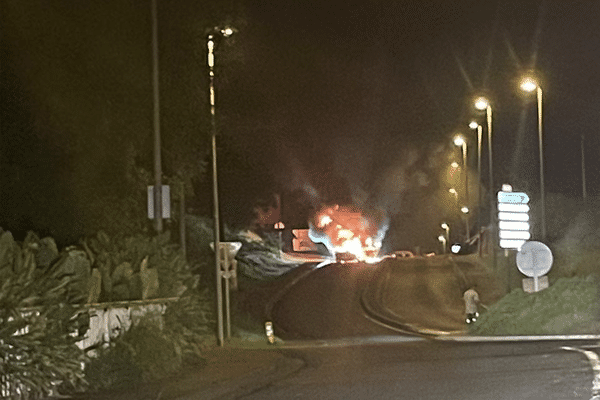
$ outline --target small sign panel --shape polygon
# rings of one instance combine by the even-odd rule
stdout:
[[[171,218],[170,211],[170,189],[169,185],[162,185],[161,195],[162,199],[162,218],[167,219]],[[147,191],[148,195],[147,207],[148,211],[148,219],[155,219],[154,212],[154,185],[149,186]]]

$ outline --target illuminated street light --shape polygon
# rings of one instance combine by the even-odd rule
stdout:
[[[461,135],[456,135],[453,141],[456,146],[462,146],[466,144],[465,140],[464,139]]]
[[[456,168],[460,167],[458,166],[460,165],[456,162],[454,160],[451,164],[451,167]]]
[[[456,190],[454,188],[450,188],[448,191],[455,196],[456,201],[458,201],[458,194]]]
[[[469,208],[465,206],[464,205],[461,209],[461,212],[465,213],[463,214],[468,214],[469,212]]]
[[[459,134],[454,137],[453,141],[455,145],[461,147],[462,151],[463,161],[463,172],[465,184],[465,201],[468,205],[469,198],[468,193],[468,184],[467,161],[467,144],[465,138]]]
[[[449,243],[450,228],[448,224],[444,222],[444,223],[441,224],[442,229],[446,230],[445,231],[446,238],[446,242]]]
[[[481,257],[482,253],[481,252],[482,248],[481,243],[481,207],[483,202],[482,199],[482,193],[481,168],[481,161],[482,139],[482,127],[477,121],[472,121],[468,124],[470,128],[477,131],[477,173],[478,189],[477,187],[478,195],[478,202],[479,212],[477,213],[478,217],[478,230],[479,232],[478,249],[479,256]]]
[[[465,202],[468,206],[469,202],[469,191],[468,182],[467,159],[467,144],[465,138],[459,134],[454,137],[453,141],[455,145],[461,147],[462,151],[463,161],[463,170],[462,175],[464,176],[465,190]],[[465,215],[466,233],[467,241],[471,240],[470,239],[470,227],[468,215]]]
[[[207,62],[209,69],[209,91],[212,155],[213,201],[214,233],[215,264],[217,288],[217,323],[218,343],[221,347],[224,343],[223,314],[223,300],[221,276],[220,253],[221,243],[220,230],[219,206],[217,164],[217,139],[215,89],[214,81],[215,75],[214,71],[215,59],[214,52],[216,44],[216,40],[220,37],[230,37],[234,32],[233,28],[227,27],[222,28],[216,27],[208,32],[207,37]]]
[[[447,242],[445,237],[443,236],[445,235],[440,235],[439,234],[438,239],[442,244],[443,248],[443,253],[446,254],[446,244]]]
[[[527,77],[522,80],[520,87],[523,90],[527,92],[532,92],[537,89],[538,86],[535,80],[530,77]]]
[[[486,110],[489,106],[489,104],[488,100],[484,97],[480,97],[478,98],[477,98],[474,104],[477,109],[481,111],[482,111]]]
[[[493,178],[493,162],[492,149],[493,145],[492,138],[492,109],[488,100],[484,97],[480,97],[475,100],[474,104],[475,108],[482,111],[485,110],[486,114],[487,125],[488,147],[488,160],[489,164],[488,168],[489,176],[489,192],[490,224],[491,228],[490,235],[493,239],[491,242],[494,270],[496,267],[496,245],[494,217],[495,217],[494,202],[494,198],[495,194]]]
[[[538,130],[539,152],[540,174],[540,186],[541,208],[541,220],[542,240],[546,239],[545,205],[544,171],[543,154],[542,106],[542,90],[540,84],[534,79],[530,77],[525,77],[520,84],[521,89],[527,92],[531,92],[536,91],[538,116]]]

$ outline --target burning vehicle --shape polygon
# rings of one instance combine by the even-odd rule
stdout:
[[[322,243],[338,262],[346,262],[359,261],[371,263],[377,262],[381,259],[380,254],[382,243],[388,228],[388,221],[383,211],[366,212],[356,207],[350,206],[341,206],[337,204],[329,206],[323,206],[313,217],[309,223],[309,237],[315,243]]]

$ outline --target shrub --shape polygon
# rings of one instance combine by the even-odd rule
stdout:
[[[73,281],[69,275],[65,275],[54,265],[43,270],[36,268],[33,258],[33,251],[25,244],[22,250],[12,239],[10,232],[3,232],[0,239],[5,251],[10,248],[10,256],[5,252],[0,268],[1,283],[0,290],[0,361],[0,375],[3,379],[0,388],[7,398],[40,398],[51,393],[59,382],[74,390],[84,389],[85,385],[84,375],[81,366],[85,359],[85,354],[74,344],[81,339],[77,334],[86,331],[85,321],[77,318],[77,309],[69,303],[68,295],[72,292]]]

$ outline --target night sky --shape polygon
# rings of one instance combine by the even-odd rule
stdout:
[[[225,21],[234,24],[239,32],[217,47],[217,97],[221,144],[232,148],[262,173],[275,176],[278,190],[298,190],[314,205],[325,202],[350,202],[363,207],[384,208],[390,218],[390,247],[435,246],[439,222],[448,214],[447,183],[442,179],[448,162],[461,157],[450,141],[456,131],[468,135],[469,165],[475,167],[476,134],[466,126],[474,116],[483,124],[483,116],[474,112],[471,100],[479,92],[492,99],[493,121],[494,180],[497,184],[506,183],[539,197],[539,171],[535,96],[524,96],[518,89],[519,76],[526,70],[536,70],[542,78],[544,122],[546,192],[581,198],[581,135],[585,135],[587,194],[599,196],[598,131],[600,124],[600,76],[596,73],[600,60],[600,2],[592,1],[286,1],[207,2],[159,0],[159,21],[163,158],[166,170],[196,171],[184,160],[206,159],[206,141],[181,145],[184,138],[208,136],[208,120],[204,30]],[[1,0],[1,118],[3,185],[2,227],[9,229],[77,230],[92,186],[124,196],[131,194],[120,180],[130,160],[151,167],[152,113],[150,3],[116,1],[77,3],[66,1]],[[177,150],[183,147],[194,153],[183,157]]]

